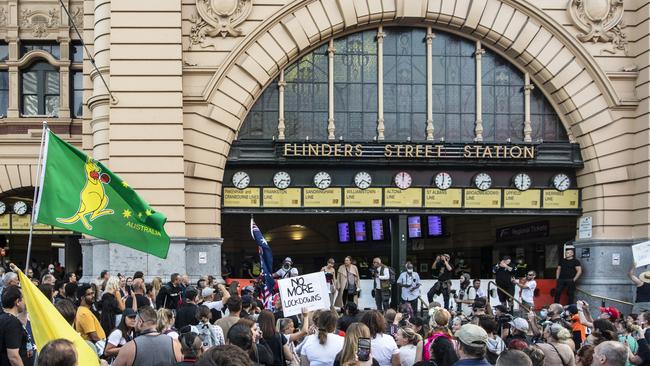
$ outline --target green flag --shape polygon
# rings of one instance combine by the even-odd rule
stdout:
[[[169,238],[164,229],[166,218],[163,214],[156,212],[124,181],[101,164],[58,137],[48,129],[45,137],[40,187],[33,214],[35,222],[52,225],[57,227],[84,233],[154,255],[163,259],[167,257],[169,246]]]

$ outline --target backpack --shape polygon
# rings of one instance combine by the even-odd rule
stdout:
[[[224,339],[220,340],[217,334],[216,326],[208,323],[206,324],[200,323],[195,326],[199,331],[198,335],[203,342],[203,346],[209,348],[223,344],[223,340]]]
[[[392,268],[392,267],[387,266],[383,266],[381,274],[385,273],[383,271],[387,269],[389,272],[389,279],[387,280],[381,280],[380,283],[382,289],[388,289],[390,288],[392,284],[396,284],[396,276],[395,272]]]

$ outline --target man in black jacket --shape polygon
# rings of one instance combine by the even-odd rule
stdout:
[[[182,289],[180,285],[181,279],[179,273],[173,273],[170,278],[170,282],[161,288],[156,298],[156,304],[157,308],[165,308],[175,310],[179,308],[181,303],[181,293]]]

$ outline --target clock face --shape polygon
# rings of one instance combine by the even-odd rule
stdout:
[[[434,179],[434,183],[437,188],[443,190],[445,190],[451,187],[452,183],[452,179],[450,174],[446,172],[441,172],[437,174],[436,175]]]
[[[13,208],[13,212],[19,215],[24,215],[27,211],[27,205],[25,202],[21,201],[18,201],[14,203]]]
[[[523,191],[527,190],[531,187],[532,183],[532,179],[531,178],[528,174],[524,173],[517,173],[513,178],[513,182],[515,186],[518,190]]]
[[[4,202],[0,201],[0,215],[4,214],[6,211],[6,204]]]
[[[246,172],[242,171],[237,171],[232,177],[232,182],[235,187],[239,189],[245,189],[250,183],[250,177]]]
[[[276,187],[280,189],[285,189],[290,185],[291,179],[290,175],[287,172],[281,171],[276,173],[275,174],[273,178],[273,182]]]
[[[561,173],[555,175],[552,180],[554,187],[559,191],[563,191],[567,190],[570,186],[571,185],[571,181],[569,177],[565,174]]]
[[[490,175],[486,173],[478,173],[474,178],[474,183],[477,188],[481,190],[485,190],[489,189],[492,185],[492,180]]]
[[[328,188],[331,184],[331,176],[327,172],[321,171],[316,174],[313,179],[315,186],[320,189],[324,189]]]
[[[402,189],[406,189],[410,187],[412,183],[412,178],[410,174],[406,172],[398,172],[394,178],[395,185],[399,188]]]
[[[354,178],[354,182],[357,187],[361,189],[364,189],[369,188],[372,182],[372,178],[370,174],[366,172],[362,171],[357,173]]]

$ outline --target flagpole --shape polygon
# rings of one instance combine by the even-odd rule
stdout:
[[[32,210],[30,223],[29,228],[28,247],[27,251],[25,269],[25,273],[27,273],[30,264],[33,233],[33,228],[35,221],[36,215],[35,217],[34,207],[37,207],[37,194],[40,187],[39,185],[42,172],[42,166],[41,168],[45,140],[48,127],[47,122],[43,120],[43,125],[40,145],[38,162],[37,167],[36,178],[32,203]]]

